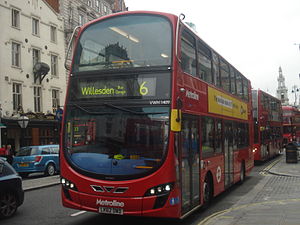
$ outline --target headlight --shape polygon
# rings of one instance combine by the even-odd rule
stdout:
[[[77,190],[77,189],[74,183],[62,177],[61,178],[61,183],[64,188],[68,189]]]
[[[173,183],[165,183],[167,184],[162,184],[151,188],[147,190],[144,196],[149,196],[162,195],[170,193],[170,192],[173,188]]]

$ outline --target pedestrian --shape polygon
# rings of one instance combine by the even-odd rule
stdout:
[[[8,163],[12,164],[13,160],[14,152],[11,147],[11,145],[7,145],[6,148],[6,155]]]
[[[6,149],[4,145],[1,147],[0,148],[0,157],[6,157]]]

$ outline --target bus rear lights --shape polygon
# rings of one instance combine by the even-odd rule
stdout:
[[[254,153],[259,149],[255,148],[253,149],[253,153]]]
[[[144,196],[149,196],[162,195],[169,194],[170,192],[173,188],[173,183],[166,183],[168,184],[164,184],[153,187],[147,190]]]
[[[64,178],[61,178],[61,183],[64,188],[68,189],[77,190],[76,186],[75,185],[75,184],[68,180]]]

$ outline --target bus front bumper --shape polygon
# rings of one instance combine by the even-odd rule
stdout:
[[[172,197],[172,193],[167,196],[131,197],[116,197],[100,196],[83,193],[76,191],[68,189],[62,188],[62,198],[63,206],[71,208],[99,213],[104,214],[114,214],[119,215],[138,216],[155,217],[180,218],[180,210],[179,197]]]

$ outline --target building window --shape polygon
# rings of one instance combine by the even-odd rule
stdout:
[[[56,43],[57,41],[57,28],[54,26],[50,26],[50,38],[51,42]]]
[[[12,12],[11,16],[12,14],[12,27],[19,28],[20,28],[20,12],[18,10],[14,9],[12,9],[11,14]]]
[[[32,18],[32,34],[38,36],[39,34],[39,20],[35,18]]]
[[[51,54],[51,75],[56,76],[58,75],[58,70],[57,72],[58,68],[58,56],[56,55]]]
[[[57,112],[56,111],[60,106],[59,91],[60,90],[57,90],[53,89],[52,92],[52,103],[53,113]]]
[[[100,9],[100,5],[99,0],[97,0],[95,1],[96,11],[98,12],[102,11]]]
[[[33,59],[32,57],[33,61],[33,65],[34,67],[36,63],[40,62],[40,50],[38,49],[32,49],[32,55]]]
[[[85,20],[84,15],[79,14],[79,25],[82,26],[85,22]]]
[[[34,87],[34,111],[37,112],[41,112],[41,87]]]
[[[106,5],[104,5],[103,8],[104,14],[108,14],[107,13],[108,10]]]
[[[20,61],[20,44],[18,43],[12,42],[12,66],[20,67],[21,66]]]
[[[22,108],[22,91],[21,87],[22,88],[20,83],[13,83],[13,111],[17,112],[18,111]]]
[[[91,0],[88,0],[87,3],[88,6],[91,7],[92,7],[92,3]]]

